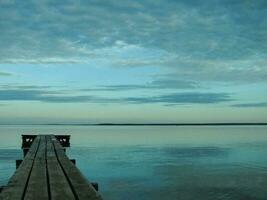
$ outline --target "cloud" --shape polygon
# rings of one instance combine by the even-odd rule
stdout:
[[[118,91],[137,90],[149,90],[172,89],[194,89],[199,88],[199,86],[196,82],[183,80],[179,80],[171,79],[172,80],[166,79],[158,79],[147,83],[140,85],[142,84],[131,84],[111,85],[107,85],[101,86],[94,88],[83,89],[80,91]]]
[[[157,79],[153,81],[147,86],[151,88],[166,89],[178,89],[176,88],[185,89],[194,89],[199,88],[199,86],[197,82],[185,80],[171,79]]]
[[[138,103],[162,103],[170,105],[177,104],[212,104],[216,103],[225,102],[233,100],[230,96],[229,94],[221,93],[197,93],[199,92],[194,93],[190,92],[192,93],[178,93],[165,95],[149,97],[131,97],[124,99],[128,102],[140,104]]]
[[[46,95],[51,95],[56,93],[54,92],[50,92],[42,90],[26,90],[10,89],[4,90],[6,89],[2,89],[1,91],[0,89],[0,100],[3,101],[12,101],[16,100],[25,101],[29,101],[42,100],[42,98]]]
[[[86,95],[69,95],[62,92],[54,91],[43,90],[35,89],[37,90],[25,89],[8,89],[10,90],[0,89],[0,101],[36,101],[54,103],[116,103],[139,104],[155,103],[170,104],[172,105],[177,104],[211,104],[223,102],[231,101],[232,99],[229,94],[221,93],[179,93],[164,95],[155,96],[137,97],[119,97],[115,98],[107,97],[102,97]]]
[[[9,72],[0,72],[0,76],[12,76],[13,74]]]
[[[36,89],[32,90],[33,89],[10,89],[6,90],[2,89],[1,91],[0,89],[0,101],[39,101],[43,102],[60,103],[72,103],[81,102],[79,103],[86,102],[92,102],[92,101],[96,102],[97,100],[98,99],[90,96],[73,96],[67,95],[59,91],[52,91]]]
[[[11,84],[1,84],[0,87],[0,89],[11,90],[22,90],[20,91],[27,90],[31,90],[42,89],[40,90],[45,89],[51,89],[56,87],[57,86],[52,86],[38,85],[40,86],[36,85],[27,85]]]
[[[240,107],[244,108],[257,107],[255,108],[260,107],[258,108],[263,107],[267,107],[267,102],[261,102],[259,103],[253,103],[239,104],[235,104],[231,106],[236,107]]]

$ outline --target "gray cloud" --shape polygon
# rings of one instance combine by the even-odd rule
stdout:
[[[65,103],[86,102],[96,102],[99,100],[101,103],[101,99],[96,98],[89,96],[75,96],[67,95],[59,91],[52,91],[36,89],[5,89],[7,90],[2,89],[1,91],[0,89],[0,101],[39,101],[43,102],[60,103]]]
[[[41,99],[45,97],[45,95],[51,95],[56,94],[58,93],[42,90],[28,90],[10,89],[1,89],[0,92],[0,100],[3,101],[12,101],[17,100],[28,101],[43,100]]]
[[[172,104],[170,105],[179,104],[210,104],[230,101],[232,100],[229,94],[221,93],[178,93],[166,95],[153,96],[145,97],[123,97],[119,98],[101,97],[86,95],[69,95],[58,92],[53,91],[41,90],[32,90],[26,89],[22,90],[14,89],[6,90],[2,89],[0,92],[0,101],[37,101],[55,103],[74,103],[78,102],[83,103],[125,103],[140,104],[153,103]]]
[[[185,89],[190,89],[199,88],[199,84],[193,81],[184,80],[172,79],[157,79],[148,84],[149,89],[150,88],[154,88],[167,89],[178,89],[176,88]]]
[[[45,89],[49,89],[56,88],[56,86],[50,86],[38,85],[40,86],[36,85],[27,85],[11,84],[1,84],[0,87],[0,89],[12,90],[16,89],[14,90],[31,90],[42,89],[40,90]]]
[[[133,84],[113,85],[107,85],[101,86],[94,88],[83,89],[80,91],[118,91],[137,90],[143,90],[150,89],[148,90],[155,89],[194,89],[199,88],[199,86],[196,82],[190,81],[170,79],[158,79],[156,80],[155,80],[145,84]]]
[[[0,76],[12,76],[13,74],[9,72],[1,72],[0,70]]]
[[[225,102],[233,100],[230,96],[229,94],[221,93],[194,93],[190,92],[192,93],[178,93],[153,97],[131,97],[124,99],[128,102],[133,103],[155,103],[176,104],[196,104],[194,103],[201,104],[211,104],[216,103]]]
[[[235,107],[250,108],[251,107],[267,107],[267,102],[262,102],[258,103],[253,103],[239,104],[235,104],[231,106]]]

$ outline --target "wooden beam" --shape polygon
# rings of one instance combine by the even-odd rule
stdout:
[[[0,199],[3,200],[20,200],[24,197],[25,191],[27,188],[29,177],[31,173],[33,165],[33,162],[37,152],[39,146],[40,138],[41,137],[36,137],[31,147],[31,148],[19,167],[9,181],[7,185],[3,190],[0,195]]]
[[[40,144],[35,158],[34,161],[33,167],[28,184],[25,195],[25,199],[28,200],[49,200],[48,189],[47,185],[48,187],[46,172],[46,139],[44,135],[40,136]]]
[[[51,136],[47,136],[47,165],[49,181],[50,192],[51,194],[51,199],[73,200],[76,198],[75,197],[60,165],[56,156],[54,147],[52,143],[52,139]]]
[[[100,195],[95,189],[85,178],[82,174],[75,166],[67,157],[63,149],[60,144],[55,137],[52,137],[52,139],[55,149],[59,162],[64,172],[68,179],[69,183],[73,189],[75,196],[79,199],[102,200],[102,198]]]

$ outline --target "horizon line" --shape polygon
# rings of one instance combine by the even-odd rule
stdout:
[[[1,124],[0,122],[0,125],[31,125],[35,126],[39,125],[58,126],[249,126],[258,125],[263,126],[267,125],[267,122],[231,122],[219,122],[215,123],[39,123],[33,124],[27,123],[5,124]]]

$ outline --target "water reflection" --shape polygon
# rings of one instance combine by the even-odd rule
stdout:
[[[10,176],[11,176],[15,169],[16,163],[15,165],[15,161],[18,159],[21,159],[22,155],[22,152],[18,149],[0,149],[0,185],[2,185],[6,184]]]
[[[230,199],[264,199],[267,195],[265,188],[267,181],[267,166],[266,161],[256,168],[248,168],[249,164],[249,160],[245,163],[240,162],[236,156],[239,150],[235,149],[216,147],[189,147],[185,148],[173,147],[156,147],[136,146],[130,147],[126,146],[116,147],[88,148],[80,147],[72,148],[69,154],[77,159],[78,165],[90,180],[99,180],[105,199],[123,199],[127,196],[127,199],[138,199],[142,200],[151,199],[164,199],[168,200],[175,199]],[[254,152],[256,156],[259,153]]]

